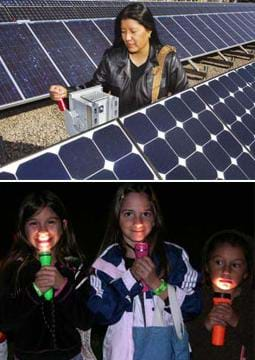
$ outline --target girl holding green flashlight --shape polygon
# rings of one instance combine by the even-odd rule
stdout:
[[[86,298],[87,290],[83,275],[79,277],[84,261],[83,256],[77,246],[74,235],[63,204],[59,198],[53,193],[48,191],[42,191],[27,196],[21,205],[18,218],[18,230],[10,253],[3,265],[1,270],[0,313],[0,327],[13,341],[15,359],[22,360],[78,360],[82,359],[80,335],[76,328],[85,330],[89,327],[88,314],[79,300]]]

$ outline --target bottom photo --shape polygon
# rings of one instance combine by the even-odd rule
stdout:
[[[26,182],[22,183],[2,183],[0,189],[1,206],[0,259],[0,360],[164,360],[212,360],[217,359],[254,360],[254,252],[255,188],[254,183],[179,183],[127,182],[83,183]]]

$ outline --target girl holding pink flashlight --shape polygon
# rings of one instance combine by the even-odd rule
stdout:
[[[137,184],[123,184],[116,193],[105,236],[99,256],[92,266],[91,284],[94,289],[94,294],[87,303],[91,311],[95,313],[99,323],[106,320],[109,324],[104,341],[103,352],[103,360],[170,360],[186,360],[190,359],[189,352],[188,337],[183,322],[197,315],[200,310],[200,297],[197,288],[198,274],[191,266],[186,252],[179,246],[166,241],[162,231],[162,218],[158,201],[152,187],[147,184],[135,183]]]
[[[72,228],[64,206],[60,199],[53,193],[49,191],[42,191],[38,193],[32,193],[26,197],[20,207],[18,221],[18,229],[12,249],[1,270],[0,312],[0,327],[13,342],[15,359],[22,360],[82,360],[80,335],[76,328],[85,330],[89,328],[88,317],[83,302],[88,292],[84,285],[84,274],[79,277],[84,259],[77,246]]]
[[[246,235],[234,230],[225,230],[215,234],[209,239],[205,245],[203,253],[203,267],[206,283],[203,290],[203,309],[201,315],[189,324],[188,327],[193,355],[192,359],[197,360],[206,359],[210,360],[217,359],[246,360],[254,359],[253,349],[253,326],[254,312],[252,281],[252,253]]]

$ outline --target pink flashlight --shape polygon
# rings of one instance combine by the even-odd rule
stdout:
[[[148,243],[142,242],[140,242],[135,244],[135,255],[137,259],[144,257],[149,255],[149,247]],[[143,282],[143,292],[145,292],[149,290],[150,289],[148,285],[147,284]]]

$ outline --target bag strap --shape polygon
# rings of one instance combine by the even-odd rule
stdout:
[[[164,45],[160,50],[157,56],[157,60],[159,65],[153,68],[153,76],[152,95],[152,103],[154,103],[158,98],[163,70],[164,65],[166,56],[171,52],[176,52],[176,48],[170,45]]]
[[[181,311],[180,307],[177,300],[176,290],[175,289],[172,285],[168,285],[168,295],[171,312],[173,319],[174,325],[176,332],[177,336],[180,340],[183,338],[185,330],[185,328]]]

